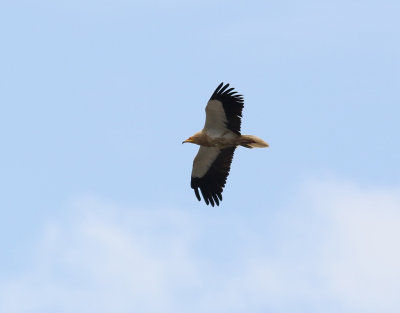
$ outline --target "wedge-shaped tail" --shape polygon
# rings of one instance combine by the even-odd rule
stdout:
[[[250,135],[241,135],[239,138],[239,145],[240,145],[247,148],[264,148],[269,147],[268,143],[267,143],[260,138],[256,136]]]

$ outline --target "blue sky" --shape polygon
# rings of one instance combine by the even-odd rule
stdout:
[[[400,290],[400,252],[398,246],[400,218],[400,148],[398,144],[400,104],[400,4],[396,1],[130,1],[124,0],[4,1],[0,4],[0,121],[1,163],[0,236],[0,312],[79,312],[399,312],[400,302],[394,290]],[[197,201],[189,185],[192,162],[198,148],[180,142],[203,127],[205,103],[221,81],[228,82],[245,96],[242,132],[259,136],[271,144],[269,149],[237,149],[221,206],[215,209]]]

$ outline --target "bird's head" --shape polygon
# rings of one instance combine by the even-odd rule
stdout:
[[[182,144],[185,143],[194,143],[194,138],[193,137],[189,137],[189,138],[183,141]]]
[[[195,133],[195,134],[191,136],[187,139],[182,142],[182,144],[185,143],[187,143],[200,144],[202,140],[202,133],[200,132],[199,132]]]

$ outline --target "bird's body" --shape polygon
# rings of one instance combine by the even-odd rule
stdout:
[[[228,89],[229,83],[224,86],[222,82],[214,92],[207,104],[206,109],[206,120],[204,128],[183,142],[193,143],[200,145],[200,149],[194,160],[191,181],[191,186],[194,190],[197,198],[200,202],[199,188],[206,204],[218,205],[222,198],[222,192],[226,182],[235,149],[239,145],[247,148],[268,147],[268,144],[258,137],[250,135],[241,135],[240,130],[243,105],[243,96],[237,95],[233,88]]]
[[[227,131],[219,135],[214,133],[210,133],[204,129],[201,131],[196,133],[192,136],[190,141],[188,140],[184,141],[207,147],[218,147],[222,149],[229,147],[235,147],[240,145],[248,148],[263,147],[268,147],[268,144],[261,139],[255,136],[249,135],[238,135],[230,131]]]

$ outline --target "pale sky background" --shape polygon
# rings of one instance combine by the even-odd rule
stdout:
[[[350,313],[400,312],[400,144],[400,1],[222,1],[159,1],[97,0],[42,1],[4,0],[0,4],[0,195],[0,312],[15,313],[149,313],[205,312],[288,313]],[[205,103],[221,81],[231,83],[245,98],[242,132],[259,136],[271,144],[269,149],[237,149],[221,206],[212,208],[197,200],[190,186],[190,171],[198,147],[180,142],[203,127]]]

